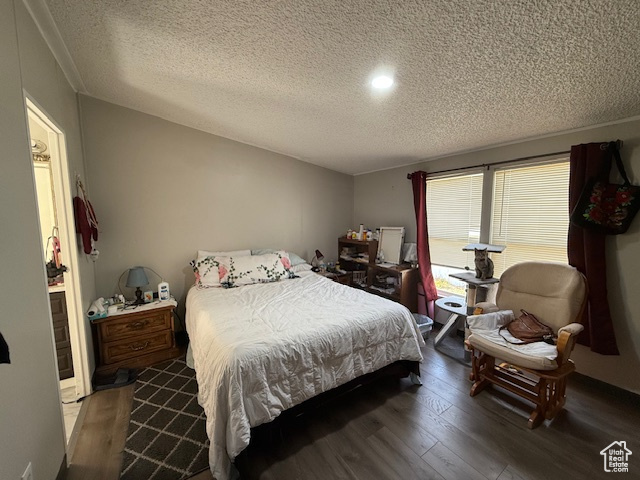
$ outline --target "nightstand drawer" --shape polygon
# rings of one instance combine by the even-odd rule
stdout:
[[[110,342],[130,338],[133,336],[148,334],[172,328],[171,327],[171,311],[151,311],[129,316],[113,317],[111,321],[100,324],[100,332],[102,342]]]
[[[171,329],[167,329],[158,333],[139,336],[116,342],[104,343],[102,347],[103,363],[109,364],[147,354],[158,350],[169,349],[173,347],[173,333]]]

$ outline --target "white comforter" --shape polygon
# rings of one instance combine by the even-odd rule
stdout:
[[[250,285],[232,289],[191,289],[188,295],[186,320],[199,388],[199,401],[205,411],[207,432],[211,443],[209,457],[211,471],[217,480],[226,480],[233,475],[231,462],[250,442],[250,428],[271,421],[283,411],[316,395],[399,360],[422,361],[422,355],[419,347],[424,344],[411,313],[402,305],[337,283],[311,272],[302,272],[300,278],[265,284]]]

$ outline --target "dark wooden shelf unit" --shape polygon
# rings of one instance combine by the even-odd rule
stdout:
[[[364,289],[369,292],[402,304],[413,312],[417,312],[417,295],[418,269],[414,269],[408,264],[402,264],[391,267],[382,266],[375,263],[378,247],[378,241],[374,240],[368,241],[355,240],[342,237],[338,239],[338,250],[340,267],[353,275],[351,286]],[[369,259],[347,259],[343,253],[345,247],[355,250],[354,254],[367,254]],[[357,284],[357,279],[363,275],[366,277],[362,284]],[[392,278],[389,284],[387,278]]]
[[[365,270],[369,264],[375,263],[378,247],[378,240],[365,241],[350,239],[344,237],[338,238],[338,250],[339,262],[343,270],[354,271]],[[355,251],[354,254],[368,254],[368,260],[362,260],[347,259],[345,255],[342,253],[345,248],[351,249]]]

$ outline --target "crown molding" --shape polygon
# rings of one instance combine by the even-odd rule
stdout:
[[[41,34],[59,65],[72,88],[77,92],[88,94],[81,76],[56,24],[44,0],[22,0]]]

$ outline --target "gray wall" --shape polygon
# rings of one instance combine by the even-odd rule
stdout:
[[[0,254],[3,273],[0,277],[0,330],[9,344],[12,364],[0,366],[0,469],[2,478],[19,479],[28,462],[32,462],[35,479],[55,478],[64,456],[64,441],[61,409],[58,392],[58,375],[54,361],[54,343],[40,237],[23,89],[56,120],[66,133],[70,160],[74,169],[83,174],[79,126],[76,97],[42,39],[21,0],[0,2],[0,141],[2,145],[2,174],[0,178]],[[85,304],[94,296],[93,265],[82,265],[80,273]]]
[[[328,170],[285,156],[189,128],[149,115],[89,97],[80,96],[87,167],[92,188],[91,197],[100,222],[99,259],[96,269],[97,294],[107,297],[117,291],[118,277],[128,268],[139,264],[152,268],[169,282],[172,293],[182,302],[194,278],[188,263],[199,249],[220,250],[259,248],[285,248],[309,260],[317,247],[328,257],[337,257],[337,238],[351,226],[353,209],[353,177]],[[152,288],[156,290],[158,280],[150,278]]]
[[[635,184],[640,184],[640,120],[623,123],[494,148],[434,160],[409,166],[356,176],[354,187],[354,223],[362,222],[368,225],[398,225],[407,227],[407,241],[415,241],[416,233],[411,184],[405,175],[417,170],[432,172],[453,168],[477,165],[529,156],[568,150],[571,145],[617,139],[624,140],[623,155],[629,176]],[[607,246],[609,300],[621,356],[605,356],[593,353],[583,346],[577,346],[573,356],[578,372],[640,394],[640,361],[638,357],[640,350],[640,276],[640,218],[635,220],[629,231],[624,235],[608,237]]]

